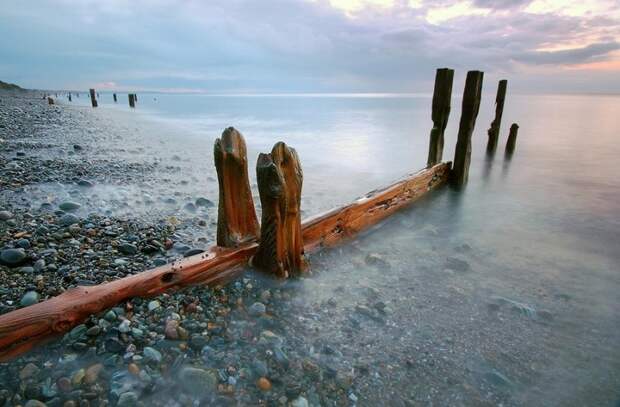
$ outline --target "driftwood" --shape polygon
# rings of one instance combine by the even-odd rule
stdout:
[[[483,79],[483,72],[479,71],[469,71],[467,75],[464,93],[462,103],[462,110],[456,147],[452,175],[452,180],[455,185],[459,186],[465,184],[468,178],[468,174],[471,157],[471,139],[479,109]]]
[[[92,89],[89,90],[92,107],[97,107],[98,105],[98,103],[96,97],[95,89],[90,88]]]
[[[0,316],[0,361],[6,361],[32,349],[36,346],[68,331],[92,315],[110,308],[123,301],[136,297],[148,297],[157,295],[165,291],[200,284],[219,285],[239,275],[250,258],[259,248],[255,241],[236,248],[225,248],[215,247],[206,252],[174,262],[174,263],[111,282],[89,287],[75,287],[56,297]],[[450,163],[442,163],[408,176],[386,188],[374,191],[352,203],[307,220],[302,225],[302,236],[306,254],[323,246],[332,246],[342,239],[348,238],[368,227],[379,222],[389,215],[446,182],[450,169]]]
[[[498,142],[505,99],[507,87],[507,80],[499,80],[498,87],[495,105],[495,116],[488,130],[488,134],[487,153],[492,154],[495,152]]]
[[[510,130],[506,145],[505,151],[505,155],[509,157],[511,157],[514,151],[516,144],[517,135],[519,127],[517,123],[513,123],[510,128]]]
[[[302,273],[307,267],[304,256],[301,229],[300,207],[303,176],[299,159],[295,150],[282,142],[275,144],[270,154],[260,154],[257,163],[257,178],[262,210],[261,225],[261,236],[258,250],[251,263],[258,268],[283,278]]]
[[[427,163],[427,167],[431,167],[437,163],[441,162],[442,158],[444,143],[444,134],[448,121],[451,108],[451,98],[454,70],[446,68],[437,69],[436,73],[432,106],[432,115],[433,127],[430,133],[430,138],[429,151]]]
[[[221,138],[216,139],[214,146],[214,159],[218,177],[219,189],[218,219],[217,230],[217,245],[223,247],[235,247],[243,243],[256,240],[259,235],[259,225],[257,219],[248,177],[247,152],[244,138],[235,128],[229,127],[223,133]]]

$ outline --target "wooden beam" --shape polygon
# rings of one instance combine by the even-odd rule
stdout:
[[[214,147],[214,159],[218,177],[219,189],[218,219],[217,228],[217,245],[223,247],[235,247],[243,243],[256,240],[259,235],[259,226],[256,214],[249,182],[247,160],[247,151],[245,141],[241,133],[231,126],[222,132],[222,137],[215,140]]]
[[[467,75],[464,93],[462,103],[462,110],[456,147],[452,175],[452,181],[456,186],[464,185],[467,181],[469,168],[471,157],[471,139],[479,109],[483,79],[483,72],[479,71],[469,71]]]
[[[499,80],[498,87],[496,96],[495,109],[495,116],[488,130],[488,134],[487,153],[492,154],[495,152],[498,142],[505,99],[507,87],[507,80]]]
[[[433,127],[430,133],[429,154],[428,153],[427,167],[431,167],[437,163],[441,162],[442,158],[444,143],[444,134],[448,121],[451,108],[451,95],[453,82],[454,70],[446,68],[437,69],[436,73],[432,106],[432,115]]]
[[[295,150],[282,142],[275,144],[270,154],[260,154],[257,163],[257,178],[262,210],[261,225],[261,236],[258,250],[252,261],[252,265],[260,269],[273,274],[281,278],[301,274],[307,267],[304,255],[301,227],[300,209],[303,174],[298,156]]]
[[[136,297],[151,297],[166,291],[200,284],[219,285],[241,274],[250,257],[256,253],[258,245],[255,241],[233,248],[212,247],[209,251],[176,261],[170,264],[110,282],[94,286],[72,288],[58,296],[33,305],[0,315],[0,362],[7,361],[41,344],[67,332],[90,316],[110,308],[123,301]],[[305,253],[334,245],[379,222],[396,211],[415,201],[430,191],[442,185],[447,181],[450,170],[450,163],[441,163],[408,176],[385,188],[374,191],[348,205],[337,208],[307,220],[302,225],[302,235]]]
[[[97,107],[98,105],[96,97],[95,89],[91,89],[93,88],[89,89],[90,96],[92,107]]]
[[[365,229],[380,222],[397,211],[417,200],[430,191],[442,185],[448,180],[450,171],[450,162],[440,163],[432,167],[407,176],[385,188],[375,190],[347,205],[333,209],[304,221],[302,227],[305,250],[310,252],[320,248],[333,246],[344,239],[349,239]]]

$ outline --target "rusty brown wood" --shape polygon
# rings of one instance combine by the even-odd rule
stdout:
[[[151,297],[166,291],[200,284],[219,285],[239,275],[252,255],[256,253],[258,245],[255,241],[233,248],[214,247],[206,252],[177,261],[173,263],[114,281],[94,286],[73,288],[56,297],[0,316],[0,362],[14,358],[53,338],[65,333],[92,315],[110,308],[123,301],[136,297]],[[302,222],[302,237],[306,253],[325,247],[330,247],[381,221],[396,211],[413,202],[446,182],[450,171],[450,163],[442,163],[410,175],[385,188],[374,191],[348,205],[337,208]]]
[[[275,144],[270,154],[260,154],[257,163],[257,178],[262,210],[260,243],[256,254],[253,259],[252,264],[262,270],[282,278],[286,278],[291,275],[298,275],[307,269],[304,253],[301,231],[301,219],[300,210],[303,175],[299,159],[295,150],[284,143],[280,142]]]
[[[235,247],[243,243],[256,240],[259,235],[259,226],[256,214],[249,182],[247,160],[247,151],[245,141],[241,133],[231,126],[222,132],[222,137],[215,140],[214,147],[214,161],[218,177],[219,189],[218,219],[217,228],[217,245],[223,247]]]

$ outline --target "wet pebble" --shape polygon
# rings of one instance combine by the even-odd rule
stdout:
[[[26,260],[27,256],[23,248],[19,248],[17,249],[5,249],[0,252],[0,262],[6,265],[11,266],[17,266],[21,264]]]
[[[39,301],[39,294],[35,291],[30,291],[26,293],[23,296],[20,301],[20,305],[23,307],[29,306],[35,304]]]

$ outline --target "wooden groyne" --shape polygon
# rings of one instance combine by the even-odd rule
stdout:
[[[433,118],[427,168],[408,175],[388,186],[375,190],[348,204],[301,221],[300,211],[303,174],[300,158],[294,149],[282,142],[276,143],[269,154],[259,154],[256,170],[262,211],[261,224],[258,223],[249,185],[246,144],[242,134],[232,127],[226,129],[214,145],[214,158],[218,176],[219,196],[217,234],[217,245],[202,253],[134,275],[94,286],[80,286],[69,289],[60,295],[39,303],[0,315],[0,361],[6,361],[22,354],[49,340],[65,333],[88,318],[134,297],[151,297],[165,292],[199,284],[218,285],[237,277],[248,264],[281,278],[303,274],[309,270],[308,255],[322,248],[333,246],[376,224],[451,180],[457,185],[463,185],[467,180],[471,150],[471,139],[480,103],[483,73],[479,71],[470,71],[467,76],[454,163],[440,161],[443,154],[443,135],[449,115],[453,73],[451,69],[443,68],[437,71],[433,104]],[[513,149],[518,126],[513,124],[506,150]],[[96,107],[92,88],[91,99]]]

